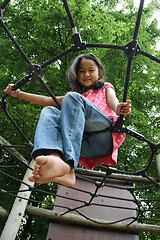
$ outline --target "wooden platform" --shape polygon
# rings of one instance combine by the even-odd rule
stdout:
[[[131,209],[135,209],[135,204],[131,201],[119,200],[117,198],[121,198],[131,200],[133,198],[129,191],[123,190],[116,188],[105,186],[98,189],[98,194],[104,196],[99,196],[93,199],[93,203],[102,205],[100,206],[94,206],[96,205],[86,206],[78,209],[79,211],[93,219],[100,219],[112,222],[130,217],[136,216],[136,211]],[[137,240],[140,238],[135,233],[131,233],[119,231],[110,230],[96,229],[84,226],[74,225],[68,225],[66,221],[66,223],[50,223],[46,240],[108,240]],[[63,186],[59,186],[57,194],[59,195],[56,199],[56,205],[70,207],[74,208],[84,206],[84,203],[73,200],[77,199],[81,201],[89,201],[91,197],[87,192],[83,192],[75,190],[76,189],[68,188]],[[95,192],[96,186],[92,183],[78,178],[76,183],[75,188],[80,189],[91,192]],[[127,183],[125,181],[109,180],[109,179],[105,182],[108,184],[116,187],[121,186],[125,187]],[[59,207],[54,207],[54,211],[64,212],[68,209],[66,209]],[[72,199],[64,199],[59,196],[68,197]],[[106,196],[116,197],[117,199],[107,198]],[[78,213],[74,211],[69,213],[77,215]],[[129,209],[121,209],[117,207],[125,207]],[[132,219],[124,221],[130,223]]]

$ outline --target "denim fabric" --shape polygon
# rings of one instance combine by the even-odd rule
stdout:
[[[100,133],[92,135],[82,141],[84,131],[85,132],[89,132],[101,130],[111,126],[114,122],[108,117],[98,108],[89,100],[78,93],[74,92],[70,92],[63,99],[61,107],[61,112],[56,108],[52,106],[45,107],[41,112],[38,124],[36,130],[34,142],[34,148],[32,154],[34,158],[39,155],[45,155],[45,149],[59,150],[62,154],[63,161],[73,160],[75,169],[77,167],[80,154],[85,157],[94,158],[94,157],[103,156],[111,152],[113,145],[113,141],[111,132]]]

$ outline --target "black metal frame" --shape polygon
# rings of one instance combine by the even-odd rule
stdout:
[[[143,10],[144,0],[141,0],[140,3],[135,26],[133,37],[131,41],[124,45],[99,44],[95,43],[87,43],[81,40],[80,34],[77,30],[69,7],[67,0],[63,0],[64,6],[73,32],[72,36],[74,44],[68,49],[47,61],[41,65],[33,64],[16,41],[3,21],[3,13],[8,4],[9,4],[10,0],[6,0],[1,4],[0,9],[0,24],[12,42],[28,64],[29,66],[29,73],[21,79],[14,84],[13,89],[14,90],[18,89],[33,78],[39,79],[39,81],[56,103],[60,109],[61,105],[53,93],[49,88],[42,78],[42,72],[45,67],[56,61],[69,53],[74,52],[78,52],[84,50],[88,48],[104,48],[121,50],[125,53],[128,58],[128,62],[127,67],[126,76],[123,95],[123,102],[125,102],[127,98],[130,77],[131,71],[131,67],[133,58],[139,54],[149,58],[155,62],[160,63],[160,59],[153,56],[146,52],[142,51],[138,43],[137,39],[141,18]],[[155,153],[160,147],[160,143],[154,143],[145,138],[144,136],[134,131],[129,129],[123,125],[124,123],[124,118],[121,114],[115,125],[110,128],[106,129],[102,131],[122,132],[127,134],[141,141],[145,142],[150,145],[151,151],[151,156],[146,167],[142,169],[133,174],[142,175],[146,175],[145,173],[149,168],[153,159]],[[9,114],[6,107],[6,99],[9,94],[5,94],[0,101],[1,109],[4,111],[6,115],[14,125],[21,135],[23,136],[27,143],[27,146],[31,147],[34,145],[27,138]],[[114,173],[115,169],[110,168]],[[127,174],[132,174],[134,173],[127,172]],[[95,134],[98,132],[94,132],[91,134]]]

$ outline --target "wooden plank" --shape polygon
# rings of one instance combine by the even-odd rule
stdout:
[[[50,235],[48,235],[47,240],[58,240],[56,239],[63,240],[67,240],[71,239],[75,240],[139,240],[138,235],[133,234],[129,233],[125,233],[121,232],[108,230],[92,229],[94,228],[91,229],[87,227],[77,226],[79,227],[72,225],[62,225],[55,223],[54,224],[54,228],[51,229]]]
[[[90,205],[92,206],[84,206],[78,210],[91,218],[98,218],[101,223],[107,222],[108,224],[103,226],[112,228],[115,227],[115,224],[109,224],[115,221],[131,217],[131,218],[136,216],[135,205],[132,201],[124,201],[127,199],[133,200],[133,196],[131,195],[129,191],[123,190],[119,188],[114,188],[105,186],[100,188],[98,194],[102,196],[94,198],[93,203],[101,205],[101,206]],[[111,230],[103,231],[103,235],[102,233],[101,224],[96,224],[78,215],[78,213],[73,211],[72,214],[72,218],[75,218],[78,224],[76,225],[70,222],[63,223],[62,220],[59,224],[51,223],[49,227],[48,234],[46,240],[64,240],[62,239],[68,240],[72,239],[73,233],[73,227],[77,238],[76,236],[76,240],[81,240],[85,235],[85,239],[90,239],[94,240],[101,239],[116,239],[121,240],[128,239],[137,240],[138,236],[135,232],[134,234],[129,231],[131,231],[127,224],[131,222],[133,219],[128,220],[118,223],[119,231],[116,228],[116,231]],[[81,202],[89,201],[91,196],[85,192],[75,190],[74,188],[68,188],[63,186],[59,186],[58,192],[58,197],[56,199],[56,205],[69,207],[74,208],[78,208],[85,204]],[[96,187],[93,183],[86,181],[82,179],[77,179],[75,187],[77,189],[87,190],[90,192],[94,192]],[[127,183],[123,181],[117,181],[106,179],[107,183],[116,187],[121,186],[125,187]],[[66,212],[62,207],[54,207],[54,211],[61,212]],[[92,225],[96,226],[97,234],[95,234],[95,229],[87,226],[86,221]],[[107,195],[116,198],[114,199],[110,198],[103,197],[103,195]],[[80,223],[80,217],[84,223],[83,228]],[[66,199],[59,197],[60,196],[68,197],[71,199]],[[124,199],[124,200],[115,199],[118,198],[120,197]],[[86,232],[84,236],[83,229],[84,228]],[[125,225],[125,230],[121,227]],[[126,233],[121,233],[121,231],[126,231]],[[79,201],[74,201],[74,199],[78,199]],[[108,206],[110,207],[103,207],[102,205]],[[67,217],[67,214],[62,217]],[[128,207],[124,209],[123,207]],[[98,238],[96,237],[98,233]]]
[[[20,199],[23,198],[29,199],[31,192],[32,191],[25,191],[23,192],[23,190],[29,190],[27,186],[22,183],[20,187],[19,191],[22,191],[18,193],[12,208],[8,218],[7,220],[0,239],[3,240],[13,240],[15,239],[19,229],[23,215],[25,211],[28,201],[29,200]],[[29,169],[28,168],[24,177],[23,182],[28,184],[33,187],[34,185],[34,183],[29,182],[28,178],[31,174],[31,170]],[[35,162],[33,159],[29,167],[33,168]]]

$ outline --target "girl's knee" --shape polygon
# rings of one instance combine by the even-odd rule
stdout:
[[[44,116],[49,115],[55,113],[57,114],[59,111],[58,109],[52,106],[48,106],[44,107],[41,111],[41,116],[43,116],[46,115]]]
[[[75,101],[80,101],[78,100],[82,99],[82,95],[76,92],[70,92],[66,94],[62,102],[62,104],[67,103],[69,103]]]

